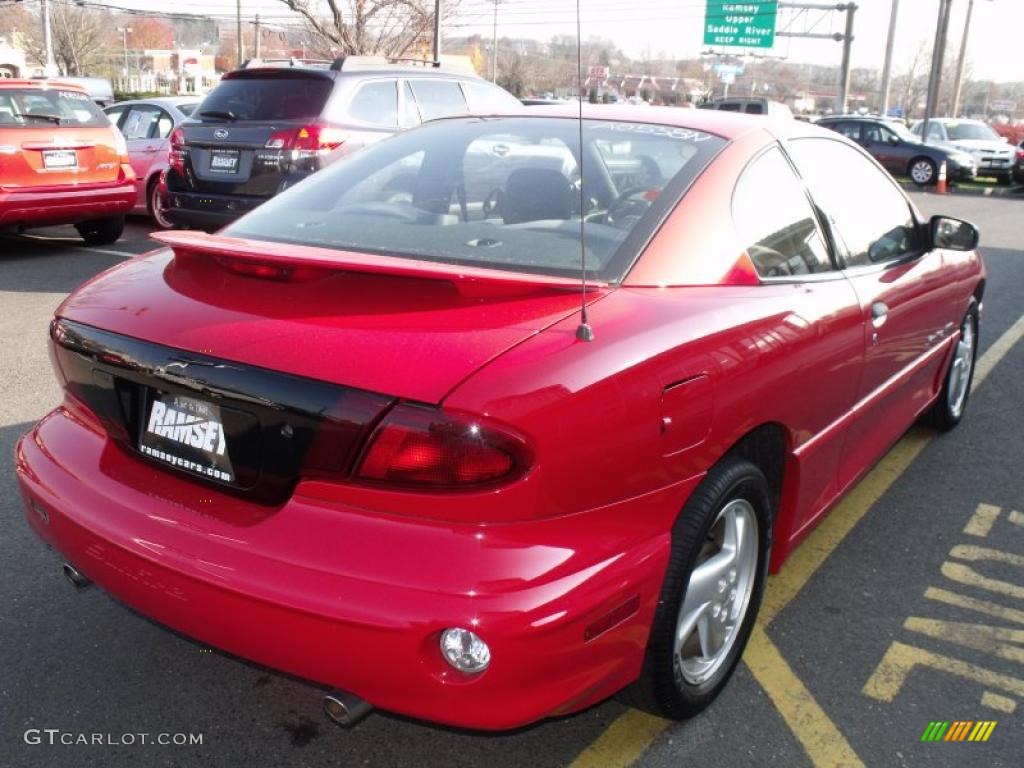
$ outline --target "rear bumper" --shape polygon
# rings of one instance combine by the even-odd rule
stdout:
[[[59,407],[22,438],[16,448],[16,471],[30,526],[84,574],[121,601],[160,622],[201,641],[275,669],[355,693],[380,708],[451,725],[482,729],[507,729],[586,707],[614,693],[638,676],[668,556],[670,535],[643,521],[661,519],[669,506],[676,510],[699,478],[626,502],[566,518],[482,527],[375,515],[303,496],[302,485],[280,510],[251,526],[234,525],[208,512],[220,505],[243,503],[138,462],[77,415]],[[438,652],[439,632],[450,625],[471,627],[489,644],[493,659],[485,673],[469,678],[449,668]],[[595,638],[584,640],[585,630],[629,602],[637,611]]]
[[[166,217],[177,225],[209,230],[217,229],[228,224],[257,207],[268,198],[234,195],[216,195],[181,192],[168,188]]]
[[[137,194],[134,179],[107,185],[84,185],[80,187],[52,187],[44,189],[0,189],[0,229],[71,224],[125,214],[135,205]]]

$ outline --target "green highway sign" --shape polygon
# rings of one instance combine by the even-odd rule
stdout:
[[[706,45],[751,48],[771,48],[774,42],[778,5],[778,0],[768,0],[760,2],[733,2],[729,0],[707,0],[703,43]]]

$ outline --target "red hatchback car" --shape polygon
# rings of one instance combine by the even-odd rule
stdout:
[[[44,226],[74,224],[88,245],[102,245],[115,242],[123,232],[126,213],[135,203],[135,180],[124,139],[80,85],[51,81],[0,79],[0,231],[17,231]]]
[[[338,689],[325,703],[333,719],[350,723],[375,706],[434,721],[479,729],[505,729],[581,709],[627,687],[630,702],[672,719],[694,715],[718,695],[743,653],[767,575],[922,413],[946,430],[961,420],[969,393],[985,277],[973,225],[939,216],[927,222],[870,156],[838,134],[802,123],[690,110],[607,108],[587,112],[581,123],[563,109],[506,117],[449,119],[395,136],[317,174],[214,235],[179,231],[156,236],[169,247],[120,264],[75,291],[59,309],[51,328],[54,367],[67,395],[16,447],[17,474],[31,527],[66,558],[65,572],[76,585],[94,581],[127,605],[202,642]]]

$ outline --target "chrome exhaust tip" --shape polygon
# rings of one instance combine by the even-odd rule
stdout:
[[[339,725],[348,728],[353,726],[365,718],[373,709],[373,705],[352,693],[345,691],[334,691],[324,697],[324,710],[328,717]]]
[[[82,589],[91,585],[92,581],[86,577],[72,565],[68,563],[64,563],[62,567],[63,573],[66,579],[77,589]]]

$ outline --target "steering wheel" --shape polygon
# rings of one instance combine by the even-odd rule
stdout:
[[[660,191],[647,185],[629,187],[617,195],[608,206],[605,216],[606,223],[625,228],[631,226],[645,214],[653,201],[646,196],[652,191]],[[645,197],[636,198],[642,193]]]

